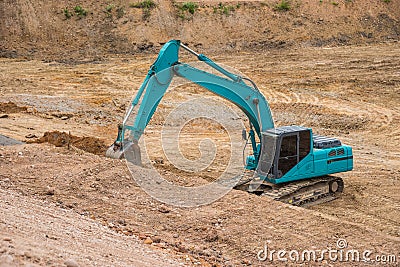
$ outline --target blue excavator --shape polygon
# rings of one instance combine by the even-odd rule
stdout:
[[[137,93],[122,123],[118,128],[118,135],[116,140],[106,152],[106,156],[121,159],[128,148],[134,153],[130,157],[131,161],[137,165],[141,165],[141,157],[138,142],[162,98],[165,94],[174,77],[181,77],[198,85],[236,105],[248,118],[250,125],[248,132],[243,130],[243,136],[251,146],[252,154],[247,156],[245,170],[234,188],[259,195],[267,196],[276,200],[299,206],[309,206],[329,201],[334,199],[343,192],[344,184],[342,178],[330,175],[353,170],[353,156],[351,146],[343,145],[338,139],[313,134],[312,129],[301,126],[285,126],[275,128],[269,105],[266,99],[252,80],[230,72],[214,62],[205,55],[197,53],[178,40],[172,40],[164,44]],[[217,74],[209,72],[179,61],[179,48],[184,49],[215,70]],[[128,119],[131,115],[135,106],[141,103],[132,123],[128,123]],[[129,139],[126,135],[126,131],[130,131]]]

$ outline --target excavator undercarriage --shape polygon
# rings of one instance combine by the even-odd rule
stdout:
[[[239,181],[234,188],[234,189],[248,192],[267,197],[277,201],[297,206],[308,207],[320,204],[334,200],[343,192],[344,186],[342,178],[333,176],[326,176],[280,184],[276,184],[254,177],[254,171],[246,171],[241,177]]]

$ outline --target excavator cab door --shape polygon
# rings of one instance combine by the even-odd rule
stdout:
[[[261,175],[266,177],[270,177],[273,173],[274,165],[276,165],[276,149],[279,143],[279,135],[277,135],[273,133],[267,132],[263,132],[261,136],[261,148],[258,165],[257,168],[257,173]]]
[[[299,136],[298,131],[297,133],[293,133],[281,135],[280,142],[278,142],[279,148],[276,153],[277,157],[277,164],[275,164],[276,169],[275,172],[275,178],[279,178],[286,174],[290,170],[298,164],[299,160]]]
[[[296,166],[299,160],[299,136],[298,132],[294,132],[290,133],[279,134],[275,135],[270,133],[262,133],[262,147],[257,172],[264,176],[273,178],[277,179],[281,177],[286,174],[289,170]]]

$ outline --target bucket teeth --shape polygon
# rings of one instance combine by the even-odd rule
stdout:
[[[119,146],[115,144],[113,144],[107,149],[106,153],[106,157],[117,159],[121,159],[124,158],[124,152],[122,148],[122,146]]]

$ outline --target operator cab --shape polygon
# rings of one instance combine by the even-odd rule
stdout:
[[[269,178],[278,179],[285,175],[287,172],[295,166],[311,152],[312,142],[312,136],[311,129],[299,126],[284,126],[282,127],[270,129],[262,133],[262,145],[257,172]]]

